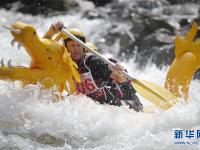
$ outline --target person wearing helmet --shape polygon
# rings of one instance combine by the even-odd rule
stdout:
[[[63,36],[63,41],[68,51],[71,55],[72,60],[76,62],[78,66],[78,71],[80,74],[81,79],[81,83],[75,83],[77,91],[84,94],[93,99],[103,104],[108,104],[117,106],[121,106],[125,104],[129,106],[129,108],[133,109],[138,112],[143,110],[143,106],[140,102],[138,97],[136,96],[136,92],[129,82],[126,78],[122,76],[122,72],[125,69],[120,65],[113,59],[110,60],[116,64],[111,67],[105,63],[100,59],[94,55],[88,52],[81,46],[77,43],[66,36]],[[57,33],[63,28],[63,22],[57,22],[52,24],[47,32],[44,36],[44,38],[50,38]],[[71,28],[67,30],[75,36],[85,43],[86,43],[86,39],[84,33],[78,29]],[[86,44],[91,47],[91,44]],[[95,47],[92,49],[96,49]]]

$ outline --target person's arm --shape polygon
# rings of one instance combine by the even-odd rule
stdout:
[[[97,57],[93,55],[92,57],[91,55],[89,59],[88,57],[88,60],[87,67],[88,65],[93,75],[93,78],[96,79],[101,79],[106,80],[110,78],[111,78],[121,83],[121,82],[125,82],[127,78],[123,77],[122,72],[125,69],[122,66],[116,63],[115,64],[113,67],[109,66]]]
[[[111,78],[119,82],[120,83],[125,82],[128,80],[122,75],[122,71],[125,71],[123,70],[127,71],[124,69],[124,67],[119,64],[118,64],[117,60],[113,59],[114,58],[110,58],[108,59],[116,65],[113,67],[109,66],[110,69],[113,70],[110,76],[110,78]]]
[[[51,39],[53,36],[54,35],[60,31],[63,27],[64,26],[62,21],[57,21],[59,22],[56,22],[50,25],[50,26],[48,30],[43,37],[44,38],[46,38]]]
[[[112,69],[112,72],[110,76],[110,78],[111,78],[120,83],[128,81],[127,80],[127,78],[123,76],[122,72],[126,69],[122,68],[124,67],[117,63],[113,66],[108,66],[111,71]]]

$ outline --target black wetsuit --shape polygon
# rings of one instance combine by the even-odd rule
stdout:
[[[78,70],[80,74],[87,73],[90,69],[91,74],[96,85],[100,90],[97,90],[94,92],[87,94],[86,95],[93,99],[98,101],[101,103],[112,104],[110,105],[120,106],[124,103],[130,106],[128,107],[138,112],[143,110],[143,107],[139,100],[139,99],[136,94],[136,92],[130,83],[130,81],[119,83],[110,78],[110,76],[112,72],[104,62],[95,56],[91,54],[90,55],[90,56],[85,57],[79,61],[78,65],[79,69]],[[113,61],[115,60],[110,60]]]

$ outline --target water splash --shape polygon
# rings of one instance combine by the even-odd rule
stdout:
[[[200,89],[200,82],[194,79],[191,84],[190,99],[188,104],[181,102],[172,108],[166,111],[157,110],[153,113],[137,113],[125,107],[118,107],[107,105],[101,105],[95,102],[83,95],[72,95],[64,99],[66,100],[55,103],[51,103],[55,98],[51,90],[42,90],[40,85],[32,85],[22,88],[18,82],[13,83],[6,81],[0,81],[0,149],[44,149],[83,149],[114,149],[166,149],[199,149],[199,145],[190,145],[182,147],[173,143],[173,128],[188,129],[200,129],[200,121],[199,116],[200,112],[200,93],[198,89]],[[66,21],[66,26],[73,26],[78,27],[85,31],[91,39],[97,38],[100,32],[98,26],[105,22],[100,19],[91,21],[86,19],[82,20],[80,14],[70,16],[66,15],[49,18],[43,18],[40,16],[35,16],[23,15],[19,13],[15,13],[0,9],[1,16],[0,19],[0,24],[7,25],[16,20],[22,20],[34,24],[38,29],[39,34],[42,36],[47,29],[51,22],[58,20]],[[138,78],[149,80],[164,86],[164,81],[166,74],[167,67],[160,70],[153,65],[149,64],[145,70],[141,71],[133,64],[133,59],[126,62],[122,62],[131,74]],[[0,52],[6,59],[14,58],[14,63],[19,64],[28,65],[29,60],[25,52],[16,50],[18,48],[12,48],[9,44],[11,37],[7,31],[1,30],[0,39],[1,39]],[[140,98],[145,105],[149,105],[146,100],[141,97]],[[15,14],[16,18],[9,18]],[[110,54],[108,56],[114,56]]]

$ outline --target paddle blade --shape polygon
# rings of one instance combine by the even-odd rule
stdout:
[[[139,80],[135,79],[133,80],[132,81],[132,85],[135,89],[141,96],[145,98],[158,107],[164,110],[165,110],[171,107],[178,101],[176,96],[175,96],[170,92],[166,89],[165,88],[155,84],[155,83],[150,82],[145,80]]]

